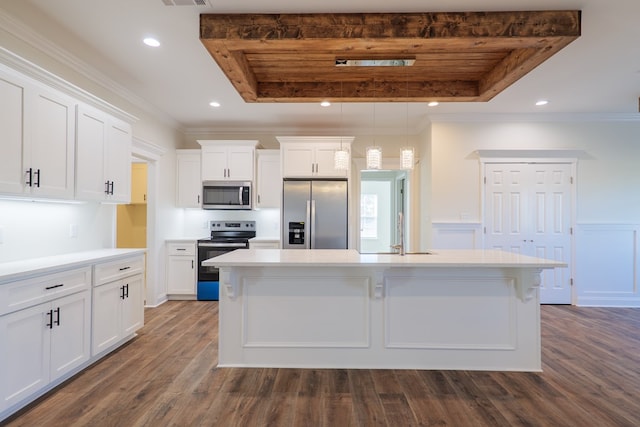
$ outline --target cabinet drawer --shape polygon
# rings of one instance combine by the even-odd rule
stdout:
[[[171,256],[174,255],[184,255],[195,256],[195,243],[167,243],[167,255]]]
[[[6,284],[0,286],[0,315],[23,309],[38,304],[53,300],[53,299],[78,292],[86,289],[90,289],[91,283],[91,267],[84,268],[50,274]]]
[[[144,257],[142,254],[115,261],[98,264],[94,265],[94,285],[96,286],[134,275],[143,273],[144,269]]]

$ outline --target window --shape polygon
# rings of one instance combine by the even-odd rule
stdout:
[[[378,194],[361,194],[361,207],[360,211],[361,215],[361,238],[378,239]]]

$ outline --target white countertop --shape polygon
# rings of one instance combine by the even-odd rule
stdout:
[[[201,236],[201,237],[194,238],[196,237],[188,238],[190,237],[184,238],[175,238],[165,239],[165,243],[194,243],[198,241],[199,240],[207,238],[206,236]]]
[[[278,243],[280,242],[280,238],[278,237],[255,237],[250,239],[249,238],[249,242],[257,242],[274,243]]]
[[[26,276],[45,274],[50,271],[54,271],[62,269],[69,269],[93,263],[97,261],[104,262],[124,256],[133,254],[144,253],[147,249],[99,249],[97,250],[85,251],[53,256],[29,259],[4,263],[0,263],[0,283],[20,279]]]
[[[548,268],[567,267],[566,263],[546,259],[531,257],[513,253],[494,250],[438,250],[431,254],[409,254],[402,256],[395,254],[361,254],[355,250],[334,250],[262,249],[249,249],[230,252],[205,261],[201,264],[206,266],[227,267],[264,267],[269,266],[292,267],[304,267],[308,266],[321,267],[325,266],[346,267],[366,267],[370,266],[391,267],[495,267],[499,268],[510,267]]]

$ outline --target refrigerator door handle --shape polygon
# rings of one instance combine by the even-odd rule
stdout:
[[[306,203],[306,220],[304,230],[305,237],[304,238],[305,249],[310,249],[310,232],[309,228],[311,223],[311,201],[307,200]]]
[[[315,229],[316,219],[316,202],[315,200],[311,200],[311,248],[315,249],[316,247],[316,241],[315,243],[316,237]]]

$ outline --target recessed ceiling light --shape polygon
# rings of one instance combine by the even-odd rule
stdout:
[[[219,102],[213,101],[209,103],[210,106],[215,107],[219,107],[222,105]]]
[[[331,106],[331,103],[328,101],[322,101],[320,105],[323,107],[327,107]]]
[[[433,102],[429,102],[428,105],[430,107],[434,107],[439,105],[439,102],[435,101],[431,101]]]
[[[143,40],[144,45],[145,44],[151,47],[158,47],[160,46],[160,42],[156,39],[151,37],[148,37]]]
[[[536,106],[543,106],[548,104],[548,100],[540,100],[535,103]]]

